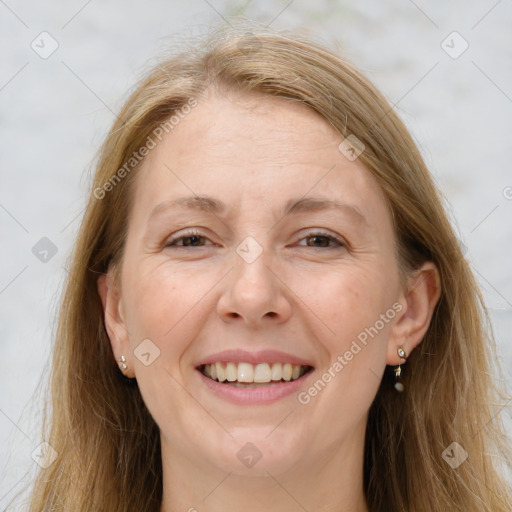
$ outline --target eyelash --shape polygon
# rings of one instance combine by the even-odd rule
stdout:
[[[165,247],[171,247],[184,249],[189,247],[175,245],[177,241],[196,236],[207,239],[207,237],[203,236],[200,232],[195,230],[191,230],[180,236],[175,238],[172,238],[165,243]],[[306,236],[301,239],[302,240],[309,238],[318,237],[323,237],[328,239],[328,240],[339,244],[339,248],[347,246],[343,241],[336,237],[326,232],[322,231],[315,231],[310,233]],[[334,249],[337,247],[315,247],[321,249]],[[308,246],[301,246],[304,247],[310,247]]]

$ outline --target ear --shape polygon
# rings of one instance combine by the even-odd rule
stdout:
[[[106,329],[111,345],[114,356],[119,365],[119,358],[124,355],[126,359],[127,370],[122,370],[124,376],[134,378],[132,355],[125,318],[121,294],[118,286],[114,281],[109,272],[100,276],[97,281],[97,287],[101,300],[104,312],[104,321]]]
[[[388,365],[395,365],[404,364],[404,359],[397,354],[397,349],[402,346],[408,357],[421,342],[429,327],[435,307],[441,294],[441,284],[438,270],[433,262],[427,262],[407,278],[406,289],[402,291],[399,301],[403,307],[392,328],[388,342],[386,361]]]

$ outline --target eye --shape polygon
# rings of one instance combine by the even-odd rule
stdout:
[[[165,247],[199,247],[202,245],[194,245],[201,240],[207,240],[207,238],[201,235],[201,233],[195,230],[190,230],[192,231],[187,232],[183,235],[178,237],[172,238],[165,243]],[[176,243],[180,241],[186,242],[182,245]]]
[[[327,243],[334,242],[339,247],[343,247],[346,245],[343,241],[332,235],[326,232],[320,231],[316,232],[313,232],[300,240],[305,240],[312,239],[320,242],[323,245],[317,245],[307,244],[308,247],[327,248],[337,248],[335,247],[328,247]]]
[[[165,243],[165,247],[176,247],[180,248],[193,247],[201,247],[205,245],[201,244],[201,240],[209,240],[198,231],[191,230],[181,236],[172,238]],[[346,245],[343,241],[332,235],[326,232],[320,231],[310,233],[310,234],[300,240],[304,240],[313,239],[318,242],[319,240],[321,245],[308,244],[307,244],[308,247],[324,248],[336,248],[336,246],[328,246],[329,243],[334,242],[339,247],[345,247]],[[179,244],[178,242],[183,242],[183,244]]]

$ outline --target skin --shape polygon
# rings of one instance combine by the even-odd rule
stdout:
[[[106,325],[116,359],[125,354],[128,377],[136,377],[143,397],[161,432],[164,487],[162,512],[194,510],[216,512],[230,504],[230,510],[286,512],[299,509],[344,512],[368,512],[363,493],[363,447],[368,410],[376,394],[386,365],[405,364],[396,351],[401,346],[409,356],[426,332],[440,291],[438,270],[429,262],[402,283],[394,250],[395,238],[390,214],[381,188],[359,160],[350,161],[337,149],[342,140],[322,118],[303,105],[265,96],[219,92],[208,94],[147,157],[138,176],[119,283],[110,275],[99,278],[98,289],[104,306]],[[373,324],[395,304],[402,308],[307,405],[299,403],[296,393],[267,405],[234,405],[216,396],[204,385],[195,367],[205,356],[227,349],[277,349],[310,360],[315,369],[301,388],[305,391],[347,351],[360,333]],[[189,195],[208,195],[226,203],[227,211],[218,214],[180,209],[162,210],[147,223],[153,208],[167,200]],[[285,202],[305,196],[339,200],[356,207],[366,220],[344,211],[327,210],[282,216]],[[237,246],[249,235],[261,246],[262,254],[249,264],[236,253]],[[150,339],[161,355],[146,367],[133,353],[143,339]],[[243,466],[236,453],[249,441],[261,452],[261,459],[251,468]],[[171,236],[191,236],[187,228],[198,229],[200,238],[182,240],[166,247]],[[341,240],[342,245],[312,235],[320,229]]]

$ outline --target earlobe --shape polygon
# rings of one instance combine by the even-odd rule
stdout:
[[[404,309],[394,325],[388,342],[387,353],[387,364],[396,365],[403,363],[397,353],[397,349],[402,346],[409,356],[413,350],[421,343],[428,329],[436,306],[441,294],[441,287],[439,271],[433,262],[426,262],[408,278],[407,287],[403,294]]]
[[[133,365],[129,362],[130,344],[124,319],[122,312],[122,305],[120,295],[115,284],[109,274],[102,274],[97,281],[97,285],[98,293],[101,299],[104,315],[104,323],[111,345],[114,356],[118,362],[123,355],[126,359],[119,365],[123,373],[127,366],[133,368]],[[131,377],[133,375],[125,375]]]

